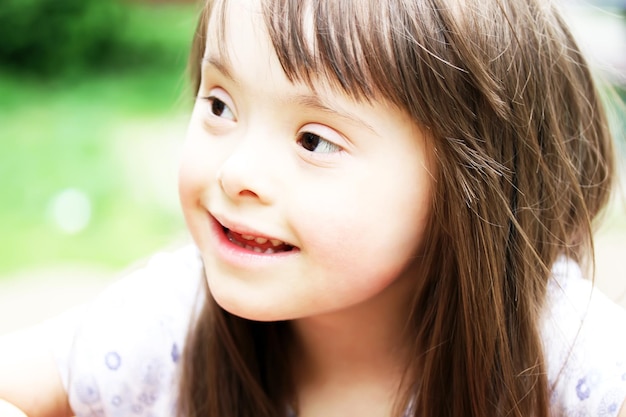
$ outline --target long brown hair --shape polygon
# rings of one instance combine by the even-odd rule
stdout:
[[[412,313],[406,322],[413,336],[412,362],[407,365],[407,392],[398,393],[398,404],[412,403],[414,416],[548,416],[550,391],[538,327],[552,264],[561,254],[581,262],[593,254],[592,221],[607,201],[613,178],[613,150],[603,109],[588,66],[560,16],[547,0],[341,0],[268,0],[263,2],[265,23],[284,72],[290,80],[314,86],[321,79],[359,101],[383,99],[399,107],[432,133],[437,164],[432,219],[423,260],[427,273],[416,280]],[[290,393],[290,366],[284,352],[289,340],[288,323],[259,323],[236,317],[218,307],[207,290],[207,303],[189,334],[182,373],[180,416],[284,416]],[[200,57],[203,53],[208,19],[223,23],[224,1],[208,2],[197,29],[191,58],[192,80],[197,88]]]

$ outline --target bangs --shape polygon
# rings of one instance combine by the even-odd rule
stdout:
[[[389,103],[406,112],[417,122],[429,127],[441,125],[438,119],[442,112],[447,113],[452,107],[472,118],[474,112],[458,99],[468,74],[449,33],[466,33],[458,24],[458,14],[451,6],[436,0],[415,1],[405,0],[344,0],[340,1],[298,0],[262,0],[265,21],[275,52],[287,78],[293,82],[302,82],[313,90],[320,84],[336,89],[357,101],[381,101]],[[458,119],[457,113],[450,119]]]
[[[415,94],[418,84],[433,85],[427,78],[437,76],[435,67],[443,64],[451,68],[443,57],[446,48],[440,45],[440,51],[433,50],[433,46],[446,44],[430,8],[422,3],[397,0],[382,2],[376,0],[348,1],[278,0],[261,0],[263,17],[274,50],[286,76],[292,83],[303,83],[314,91],[322,86],[337,90],[358,101],[383,100],[408,110],[412,114],[418,98]],[[209,28],[217,51],[224,60],[228,60],[226,49],[226,18],[227,0],[208,1],[203,18],[205,27],[199,27],[197,35]]]
[[[399,84],[403,68],[396,55],[397,47],[396,40],[403,33],[403,25],[398,21],[403,19],[396,14],[402,9],[381,1],[314,1],[272,0],[264,2],[263,12],[270,37],[279,60],[288,79],[293,82],[302,82],[315,90],[315,85],[321,83],[340,90],[353,99],[368,101],[375,99],[385,99],[397,104],[401,103],[402,88]]]

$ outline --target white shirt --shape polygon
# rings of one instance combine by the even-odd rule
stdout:
[[[72,408],[77,417],[173,416],[176,405],[178,370],[189,323],[203,301],[203,269],[197,249],[192,245],[173,252],[158,254],[143,268],[116,282],[93,303],[51,321],[49,327],[54,329],[55,355]],[[550,384],[556,384],[551,399],[551,409],[554,416],[595,417],[616,416],[626,395],[626,312],[614,304],[583,278],[576,263],[562,259],[553,268],[554,275],[549,284],[547,306],[542,325],[542,334]]]

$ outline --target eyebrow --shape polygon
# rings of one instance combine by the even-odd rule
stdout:
[[[292,94],[281,100],[288,104],[295,104],[299,106],[322,112],[345,120],[353,124],[361,125],[374,133],[377,133],[373,127],[363,119],[352,113],[338,110],[329,105],[317,95],[311,94]],[[211,55],[202,57],[202,62],[203,70],[207,64],[213,67],[224,76],[234,83],[239,84],[236,78],[228,60],[222,59],[221,55]]]
[[[230,80],[236,83],[231,67],[228,61],[216,55],[209,55],[202,58],[202,67],[203,71],[207,64],[208,65],[212,66]]]
[[[338,117],[354,124],[361,125],[373,132],[377,133],[373,127],[363,119],[352,113],[339,110],[328,105],[317,95],[301,94],[296,94],[287,98],[286,102],[295,103],[300,106],[319,111]]]

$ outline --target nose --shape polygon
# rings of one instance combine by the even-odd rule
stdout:
[[[247,141],[243,141],[230,153],[222,163],[217,172],[217,178],[219,185],[224,193],[233,201],[254,200],[264,204],[269,204],[273,201],[272,194],[273,184],[271,172],[272,168],[272,160],[260,150],[255,147],[250,145]]]

